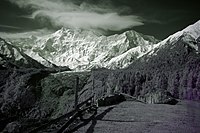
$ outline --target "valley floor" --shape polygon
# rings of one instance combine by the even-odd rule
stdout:
[[[79,129],[76,133],[200,133],[200,103],[196,102],[188,101],[182,101],[175,105],[153,104],[145,104],[137,102],[130,101],[126,101],[120,104],[112,106],[104,107],[100,107],[97,114],[95,119],[85,126]]]

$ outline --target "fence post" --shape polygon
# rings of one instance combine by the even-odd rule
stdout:
[[[77,75],[75,85],[75,99],[74,108],[77,109],[78,101],[78,92],[79,86],[78,88],[79,82],[79,77]]]

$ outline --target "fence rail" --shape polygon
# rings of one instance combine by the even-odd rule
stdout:
[[[66,131],[65,130],[77,119],[80,118],[81,121],[84,121],[83,117],[86,113],[91,112],[93,113],[90,115],[95,115],[97,111],[97,106],[93,103],[89,102],[90,100],[91,102],[94,97],[95,96],[92,96],[90,97],[84,101],[80,103],[76,106],[76,108],[69,112],[55,119],[53,119],[42,125],[28,132],[29,133],[36,133],[47,129],[52,125],[60,122],[60,123],[64,123],[62,122],[60,121],[65,121],[63,122],[65,123],[60,125],[62,126],[58,128],[56,132],[58,133],[62,133]],[[88,103],[91,103],[89,106]]]

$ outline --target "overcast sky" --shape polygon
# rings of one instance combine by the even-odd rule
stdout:
[[[167,1],[161,0],[0,0],[0,32],[11,33],[25,32],[30,33],[35,33],[43,31],[54,31],[62,27],[74,28],[89,29],[100,31],[105,34],[111,34],[120,33],[124,31],[129,29],[133,29],[144,34],[152,35],[159,39],[163,39],[179,30],[180,30],[193,23],[200,19],[199,6],[198,2],[195,0],[165,0]]]

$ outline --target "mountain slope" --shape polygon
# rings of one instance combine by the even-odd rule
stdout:
[[[199,41],[200,37],[200,20],[196,23],[188,27],[182,31],[174,34],[163,41],[157,44],[158,46],[151,51],[135,61],[127,68],[122,70],[113,70],[115,71],[106,70],[94,71],[92,76],[91,76],[90,80],[95,82],[95,92],[97,95],[97,97],[101,97],[105,95],[113,94],[115,92],[120,92],[127,93],[131,95],[136,97],[141,100],[148,103],[163,103],[171,97],[182,99],[196,100],[200,100],[200,45]],[[88,84],[85,88],[85,90],[89,90],[84,94],[89,96],[92,92],[90,90],[92,87],[92,82],[88,82]]]
[[[45,68],[45,66],[44,66],[24,53],[21,51],[20,50],[18,47],[14,46],[10,43],[5,41],[5,40],[0,38],[0,64],[1,66],[10,67],[21,67],[38,68]]]
[[[47,65],[42,62],[40,58],[47,60],[59,66],[68,66],[72,69],[77,70],[85,70],[95,68],[104,67],[113,69],[114,68],[123,68],[129,65],[133,61],[139,57],[153,49],[158,40],[151,36],[143,35],[134,31],[128,31],[119,35],[114,35],[106,37],[107,36],[102,36],[98,35],[91,31],[74,30],[62,28],[53,34],[42,37],[32,37],[25,39],[15,40],[14,42],[17,46],[22,48],[26,54],[37,60],[43,64]]]
[[[193,45],[193,43],[195,43],[200,34],[200,20],[195,23],[190,25],[184,29],[175,33],[172,35],[171,35],[162,41],[155,45],[156,49],[154,50],[158,49],[167,43],[170,44],[168,43],[172,44],[175,44],[180,38],[184,40],[183,41],[187,42],[191,46],[196,49],[196,51],[198,50],[198,46]],[[153,51],[151,51],[151,54],[155,52]]]

